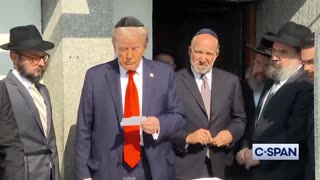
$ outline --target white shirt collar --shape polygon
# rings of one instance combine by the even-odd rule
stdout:
[[[120,73],[120,76],[123,77],[127,76],[127,70],[125,69],[124,68],[119,62],[119,59],[118,61]],[[138,75],[142,75],[143,63],[143,58],[142,58],[139,65],[136,70],[136,72]]]
[[[19,72],[15,69],[13,69],[12,72],[20,82],[24,85],[26,89],[29,89],[32,83],[27,79],[25,77],[21,76]]]
[[[209,83],[211,83],[212,79],[212,69],[211,67],[210,71],[205,74],[206,77]],[[191,65],[191,69],[194,76],[196,80],[197,80],[201,79],[201,75],[203,74],[199,74],[196,72],[195,71]]]

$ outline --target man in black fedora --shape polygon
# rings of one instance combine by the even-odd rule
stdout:
[[[6,44],[1,45],[0,48],[10,51],[10,57],[13,63],[13,68],[4,80],[8,91],[12,106],[14,115],[17,121],[20,137],[24,145],[25,175],[27,180],[59,180],[59,171],[55,132],[54,131],[52,116],[52,110],[50,98],[48,90],[44,85],[39,82],[43,77],[50,55],[45,52],[54,47],[53,43],[43,40],[41,34],[34,25],[23,26],[15,27],[10,30],[10,42]]]
[[[304,179],[305,169],[304,167],[307,156],[307,148],[305,143],[308,131],[308,116],[313,110],[313,86],[309,81],[302,67],[300,52],[305,38],[311,33],[310,29],[302,25],[292,22],[288,22],[280,28],[278,32],[274,35],[269,35],[263,36],[268,40],[273,41],[271,61],[267,73],[274,82],[266,84],[262,97],[260,98],[254,118],[255,118],[254,126],[250,126],[251,138],[248,142],[248,151],[244,154],[245,161],[245,165],[248,169],[252,169],[252,180],[282,180],[286,179],[295,180],[299,180]],[[299,160],[254,160],[252,156],[258,152],[250,146],[257,143],[274,144],[289,143],[299,144]]]

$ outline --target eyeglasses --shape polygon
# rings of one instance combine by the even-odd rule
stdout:
[[[22,56],[28,58],[30,63],[34,66],[39,65],[40,61],[43,60],[45,64],[46,62],[47,64],[48,59],[49,61],[50,55],[46,53],[44,55],[40,56],[33,56],[33,57],[20,53],[15,53],[18,54],[20,56]]]
[[[272,55],[277,56],[277,55],[281,57],[283,57],[287,56],[288,53],[287,50],[277,50],[273,48],[271,48]]]
[[[302,65],[314,65],[314,59],[309,59],[311,60],[307,60],[301,61]]]

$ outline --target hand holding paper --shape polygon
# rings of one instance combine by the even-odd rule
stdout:
[[[141,127],[142,129],[145,133],[150,134],[154,134],[158,132],[160,128],[160,124],[159,119],[153,116],[151,116],[147,117],[143,122],[142,120]]]

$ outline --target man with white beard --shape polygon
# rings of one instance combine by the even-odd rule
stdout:
[[[251,136],[247,140],[249,145],[243,149],[239,159],[243,161],[243,163],[247,169],[252,169],[251,174],[251,180],[284,180],[282,179],[299,180],[304,179],[305,171],[305,163],[307,156],[307,146],[305,142],[308,132],[308,116],[313,110],[313,87],[303,69],[301,62],[301,52],[302,43],[311,32],[309,28],[293,22],[289,22],[282,26],[275,35],[268,35],[264,38],[273,42],[271,62],[268,69],[267,74],[274,82],[267,84],[264,90],[263,95],[259,102],[255,115],[255,121],[254,125],[250,127]],[[299,160],[293,160],[289,161],[283,160],[279,161],[257,160],[252,159],[253,152],[251,148],[254,143],[276,144],[285,143],[292,143],[299,144]]]

